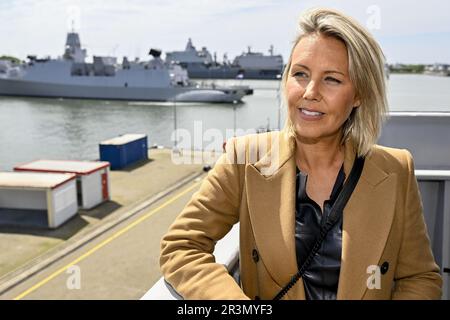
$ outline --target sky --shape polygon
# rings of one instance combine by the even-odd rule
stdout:
[[[231,60],[251,46],[252,51],[268,53],[269,46],[274,45],[274,52],[287,58],[297,31],[298,16],[306,9],[319,6],[337,9],[353,17],[368,28],[379,42],[384,51],[389,63],[450,63],[450,1],[442,0],[413,1],[395,0],[325,0],[319,1],[295,0],[81,0],[0,0],[0,55],[11,55],[23,59],[29,54],[57,57],[63,53],[66,34],[72,27],[80,34],[82,46],[86,48],[89,55],[109,55],[147,60],[149,48],[157,48],[166,51],[183,50],[189,37],[198,49],[205,46],[221,60],[225,52]]]

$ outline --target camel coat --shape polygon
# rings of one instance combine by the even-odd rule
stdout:
[[[282,131],[235,138],[228,141],[226,150],[192,198],[164,236],[161,243],[160,265],[164,278],[186,299],[272,299],[298,270],[296,259],[295,238],[295,181],[296,177],[295,142]],[[423,215],[421,201],[415,176],[412,156],[408,151],[374,145],[371,155],[367,156],[361,177],[343,212],[342,247],[341,267],[337,295],[337,299],[440,299],[442,280],[431,250]],[[233,225],[240,221],[240,284],[236,283],[224,266],[216,263],[212,254],[216,242],[226,235]],[[345,142],[344,173],[348,177],[356,154],[352,142]],[[306,299],[301,278],[283,299]]]

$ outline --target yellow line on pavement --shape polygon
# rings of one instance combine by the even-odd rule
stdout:
[[[80,262],[88,257],[98,250],[118,237],[125,233],[151,216],[158,211],[164,208],[196,187],[199,183],[198,181],[191,186],[170,199],[158,207],[147,213],[129,225],[120,230],[105,240],[88,251],[84,254],[58,270],[46,278],[30,288],[25,291],[14,298],[14,300],[19,300],[23,298],[42,286],[54,278],[62,273],[68,268]]]

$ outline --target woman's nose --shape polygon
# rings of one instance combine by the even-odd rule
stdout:
[[[320,101],[321,99],[321,97],[319,91],[319,86],[317,82],[312,80],[308,82],[308,84],[305,89],[305,94],[304,92],[303,98],[307,100],[313,100]]]

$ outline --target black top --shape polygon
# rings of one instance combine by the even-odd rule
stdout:
[[[303,280],[305,289],[306,299],[311,300],[331,300],[336,299],[341,262],[342,240],[342,215],[328,233],[317,253],[303,275]],[[321,224],[325,222],[325,218],[329,215],[332,206],[342,188],[343,183],[345,179],[345,174],[342,166],[339,172],[331,194],[330,199],[324,202],[323,215],[319,205],[309,198],[306,192],[307,175],[304,174],[297,169],[296,186],[296,219],[295,232],[297,263],[299,269],[308,255],[314,244],[316,238],[320,232]]]

